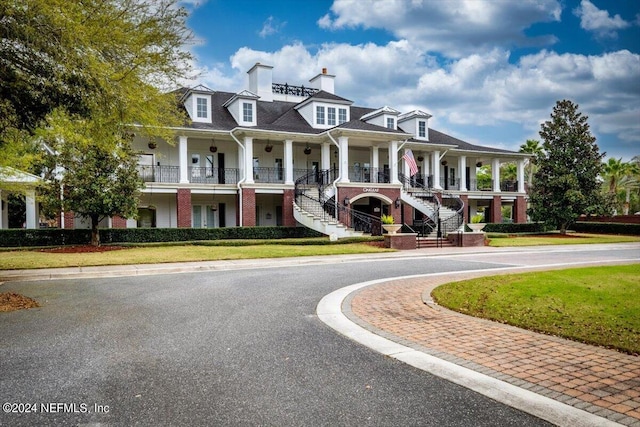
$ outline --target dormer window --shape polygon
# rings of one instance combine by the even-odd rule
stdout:
[[[208,102],[207,98],[197,97],[196,100],[196,112],[197,118],[206,119],[208,118]]]
[[[339,125],[344,123],[347,122],[347,109],[345,108],[339,108],[338,113],[338,123]]]
[[[246,122],[253,122],[253,106],[251,103],[245,102],[243,104],[243,121]]]
[[[335,107],[327,107],[327,124],[331,126],[335,126],[336,124],[336,111]]]
[[[391,117],[387,117],[386,122],[386,127],[389,129],[395,129],[395,119]]]
[[[325,123],[325,107],[323,106],[317,106],[316,109],[316,124],[320,125],[324,125]]]
[[[418,137],[423,138],[427,137],[426,136],[426,122],[424,121],[418,121]]]

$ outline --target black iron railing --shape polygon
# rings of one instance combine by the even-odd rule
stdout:
[[[239,170],[235,168],[199,167],[189,167],[189,180],[191,183],[214,184],[237,184],[239,179]]]
[[[360,212],[343,205],[342,203],[336,203],[335,196],[328,198],[325,191],[327,186],[331,185],[338,175],[337,169],[329,169],[331,170],[312,171],[296,180],[294,193],[296,204],[303,210],[312,214],[321,220],[339,222],[357,231],[361,231],[373,235],[381,235],[382,228],[380,218],[375,216]]]
[[[283,84],[277,83],[272,83],[272,93],[278,94],[299,96],[304,97],[309,97],[314,95],[319,92],[319,89],[311,88],[300,86],[288,85],[287,83]]]
[[[144,182],[179,183],[179,166],[163,166],[141,165],[137,166],[139,175]]]
[[[352,182],[375,183],[390,183],[390,174],[388,169],[384,169],[367,167],[350,167],[349,170],[349,180]]]

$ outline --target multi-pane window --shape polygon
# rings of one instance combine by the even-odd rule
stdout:
[[[208,116],[207,99],[205,98],[196,98],[196,114],[197,118],[207,118]]]
[[[395,122],[394,118],[390,118],[389,116],[386,121],[386,127],[390,129],[395,129]]]
[[[317,106],[316,109],[316,124],[320,125],[324,125],[325,123],[325,108],[322,106]]]
[[[330,125],[335,126],[336,124],[336,109],[333,107],[327,107],[327,124]]]
[[[247,102],[243,103],[243,121],[246,122],[253,122],[253,111],[252,104],[250,103],[245,103]]]
[[[345,108],[339,108],[338,113],[338,123],[339,125],[344,123],[347,122],[347,109]]]
[[[418,124],[418,136],[421,137],[426,137],[426,123],[423,121],[419,121]]]

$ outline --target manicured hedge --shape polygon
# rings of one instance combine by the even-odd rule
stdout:
[[[520,233],[537,233],[550,231],[555,229],[555,228],[544,223],[487,223],[483,230],[484,232],[493,233],[511,233],[515,234]]]
[[[128,243],[167,242],[205,240],[236,239],[272,239],[318,237],[323,235],[305,227],[229,227],[227,228],[199,229],[183,228],[149,228],[127,229],[100,229],[100,237],[101,243]],[[0,230],[0,247],[51,246],[74,245],[89,244],[91,237],[91,230],[83,229],[74,230],[56,229],[36,229],[32,230],[18,229]]]
[[[577,232],[589,233],[604,234],[637,235],[640,235],[640,224],[606,223],[608,222],[577,222],[570,228]]]

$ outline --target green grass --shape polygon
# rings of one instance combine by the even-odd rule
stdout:
[[[640,242],[640,236],[608,235],[573,233],[563,237],[559,234],[523,235],[513,236],[515,235],[487,233],[490,240],[489,246],[496,247],[508,247],[531,246],[578,244],[618,243],[636,242]]]
[[[0,270],[90,266],[120,265],[178,262],[269,258],[370,253],[378,253],[393,250],[376,247],[362,243],[330,244],[306,244],[302,245],[284,244],[268,244],[237,246],[212,246],[199,242],[202,244],[187,245],[183,243],[178,246],[173,245],[130,247],[122,250],[88,253],[54,253],[29,250],[3,251],[0,255]]]
[[[470,315],[489,319],[540,332],[616,349],[633,354],[640,354],[640,264],[632,265],[580,268],[521,274],[486,277],[443,285],[435,289],[432,294],[435,301],[448,308]]]

